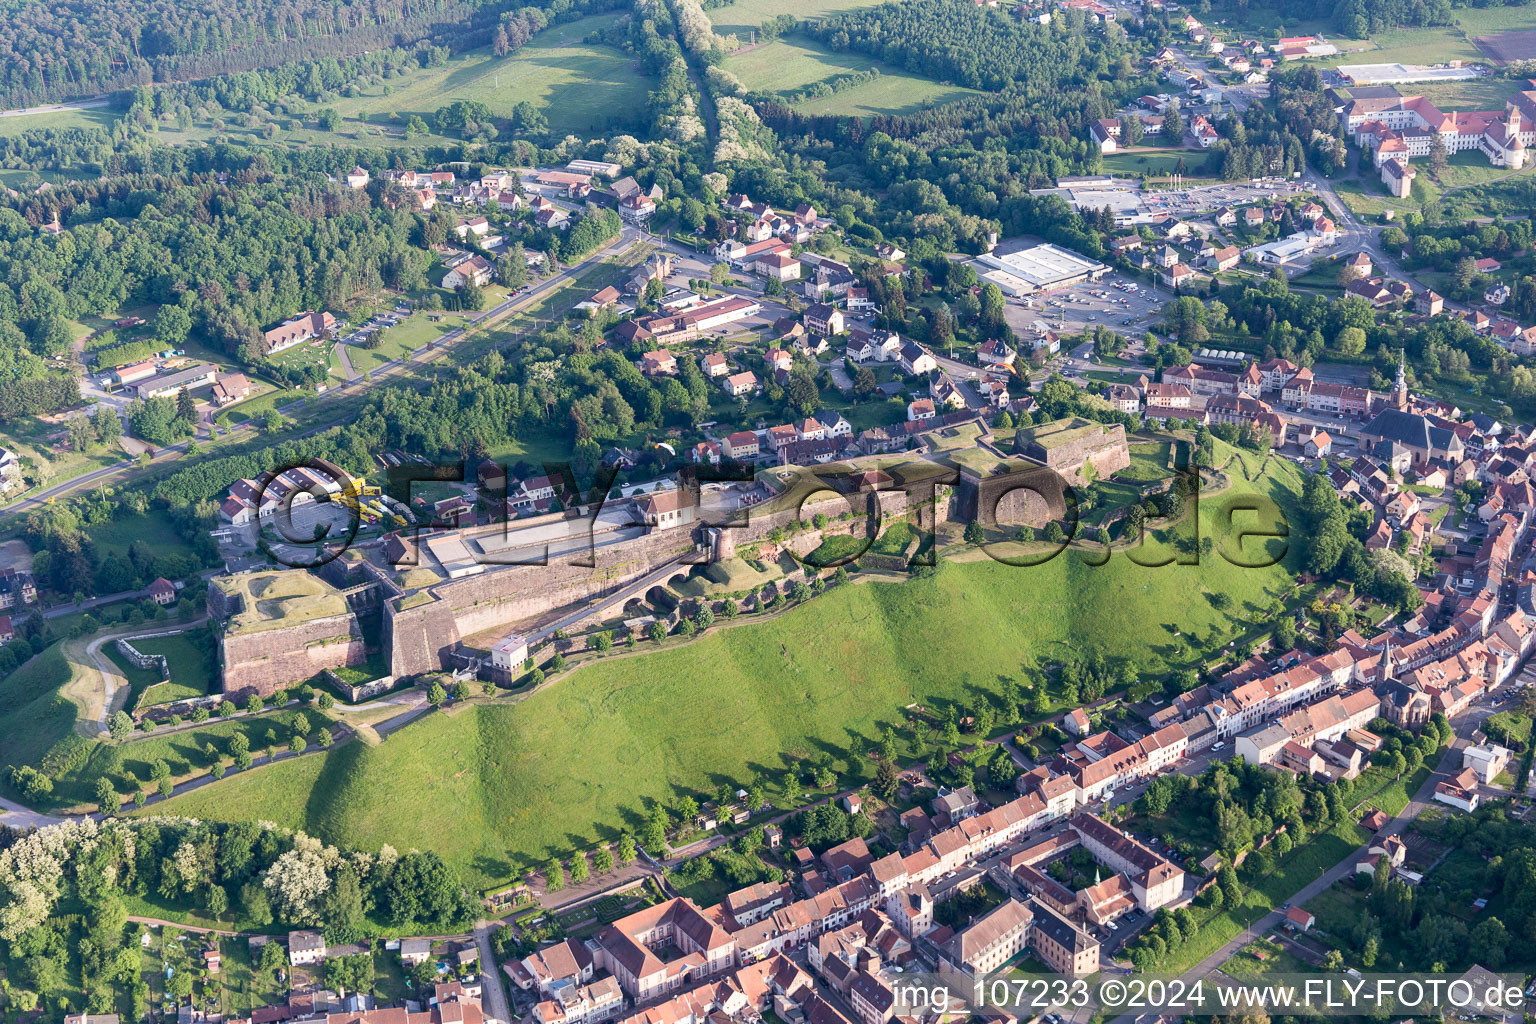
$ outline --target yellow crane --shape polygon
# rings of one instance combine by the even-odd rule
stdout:
[[[373,525],[387,518],[393,526],[400,527],[407,525],[406,520],[383,504],[381,487],[369,484],[365,478],[356,477],[335,464],[324,460],[315,460],[318,467],[328,474],[341,488],[332,498],[351,512],[363,523]]]

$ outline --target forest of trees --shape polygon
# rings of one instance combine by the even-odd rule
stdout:
[[[838,13],[810,25],[810,34],[835,50],[854,50],[928,77],[993,92],[1015,84],[1060,85],[1064,79],[1094,79],[1109,70],[1116,57],[1115,38],[1125,39],[1124,31],[1115,26],[1104,46],[1090,44],[1084,32],[1056,29],[1012,16],[1009,11],[973,5],[956,5],[937,0],[920,0]]]
[[[435,853],[340,850],[310,836],[252,822],[221,824],[178,818],[153,818],[129,821],[83,819],[28,834],[6,828],[0,840],[0,961],[6,968],[12,1005],[25,1006],[42,1000],[55,1017],[72,1010],[104,1013],[116,1010],[119,993],[125,991],[147,1017],[149,994],[137,949],[125,950],[127,918],[125,898],[151,899],[227,921],[235,915],[255,929],[321,928],[332,945],[358,940],[370,917],[406,934],[460,929],[473,920],[478,902]],[[77,957],[81,973],[74,985],[63,984],[63,974]]]
[[[0,266],[8,271],[0,282],[0,395],[9,381],[39,377],[39,358],[63,353],[72,338],[66,323],[87,314],[105,314],[144,303],[178,305],[188,314],[183,323],[239,360],[253,364],[261,357],[261,329],[300,309],[340,308],[356,294],[389,285],[406,289],[423,287],[430,254],[416,241],[422,230],[413,212],[377,208],[368,193],[328,184],[319,173],[278,180],[254,165],[249,174],[225,185],[140,175],[71,185],[51,194],[51,200],[71,205],[72,229],[55,240],[34,231],[16,209],[0,209]],[[9,403],[0,397],[0,418]]]
[[[145,83],[197,79],[317,57],[335,57],[428,40],[458,49],[490,43],[501,11],[498,5],[467,0],[261,0],[242,6],[214,0],[121,0],[107,5],[78,0],[8,4],[7,17],[0,22],[0,101],[10,106],[27,106],[120,90]]]
[[[1284,30],[1287,25],[1302,22],[1323,21],[1331,23],[1334,30],[1345,36],[1358,39],[1393,28],[1446,25],[1452,23],[1457,9],[1467,7],[1525,6],[1526,0],[1514,0],[1508,3],[1441,0],[1304,0],[1299,4],[1273,0],[1199,0],[1190,7],[1198,17],[1224,16],[1242,20],[1253,10],[1269,12],[1281,19],[1282,35],[1291,34]]]

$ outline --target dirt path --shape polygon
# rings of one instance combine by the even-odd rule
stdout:
[[[171,927],[185,932],[197,934],[214,934],[224,937],[234,938],[242,934],[234,931],[193,926],[186,923],[150,917],[138,916],[128,916],[127,921],[160,927]]]
[[[186,630],[195,628],[208,620],[204,616],[187,623],[141,624],[127,630],[118,630],[94,638],[81,647],[79,641],[66,641],[63,651],[73,671],[71,679],[61,690],[62,695],[74,702],[80,710],[75,730],[90,739],[106,735],[109,730],[108,721],[113,712],[123,709],[132,690],[127,680],[102,648],[108,642],[174,629]]]
[[[98,722],[103,733],[109,732],[108,720],[113,711],[117,710],[125,703],[130,690],[128,682],[108,657],[103,654],[101,646],[106,640],[111,639],[115,642],[115,638],[102,637],[91,642],[86,649],[86,653],[102,677],[102,685],[103,693],[100,716]]]

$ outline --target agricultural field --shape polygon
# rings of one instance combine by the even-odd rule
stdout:
[[[796,104],[795,109],[811,114],[905,114],[975,94],[974,90],[938,83],[884,64],[862,54],[833,52],[805,39],[797,37],[781,39],[726,58],[721,67],[737,76],[749,90],[788,95],[835,76],[879,68],[881,75],[877,79],[825,97],[808,99]]]
[[[451,60],[445,67],[430,68],[365,89],[361,96],[339,99],[331,104],[344,118],[384,124],[402,124],[413,113],[428,119],[434,111],[459,99],[484,103],[497,117],[507,117],[515,104],[528,99],[548,118],[552,133],[602,134],[614,128],[633,128],[637,115],[642,117],[649,83],[634,59],[612,47],[582,43],[583,37],[615,24],[615,16],[606,14],[551,27],[517,52],[498,59],[487,49],[476,50]]]
[[[1320,66],[1336,66],[1340,64],[1377,63],[1432,64],[1458,60],[1477,63],[1486,62],[1486,57],[1463,30],[1452,27],[1402,28],[1378,33],[1367,41],[1347,48],[1345,42],[1336,42],[1343,53],[1318,59],[1313,62]],[[1411,92],[1411,87],[1401,87],[1405,94]]]
[[[762,776],[772,797],[780,794],[786,766],[822,750],[836,756],[855,735],[870,743],[888,723],[909,734],[899,709],[911,703],[968,704],[1006,675],[1024,681],[1035,666],[1098,644],[1106,657],[1148,675],[1167,671],[1175,637],[1246,629],[1248,616],[1294,590],[1285,566],[1243,570],[1218,557],[1198,566],[1142,567],[1121,555],[1096,568],[1070,552],[1036,568],[1015,568],[989,560],[949,563],[930,578],[843,586],[765,623],[714,630],[698,641],[639,656],[598,659],[515,705],[471,705],[412,724],[374,747],[348,742],[325,756],[284,762],[177,797],[163,811],[217,819],[269,818],[353,847],[432,847],[480,886],[503,880],[523,866],[606,841],[640,825],[652,802]],[[1293,469],[1276,462],[1277,472],[1249,485],[1239,477],[1230,494],[1260,493],[1288,505],[1299,486]],[[1215,530],[1223,515],[1221,495],[1201,503],[1205,528]],[[1226,612],[1191,595],[1220,590],[1234,598]]]

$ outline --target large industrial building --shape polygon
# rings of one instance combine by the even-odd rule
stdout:
[[[978,277],[997,284],[1005,295],[1017,296],[1072,286],[1099,278],[1110,270],[1106,265],[1049,243],[1043,243],[1004,254],[988,253],[975,260]]]

